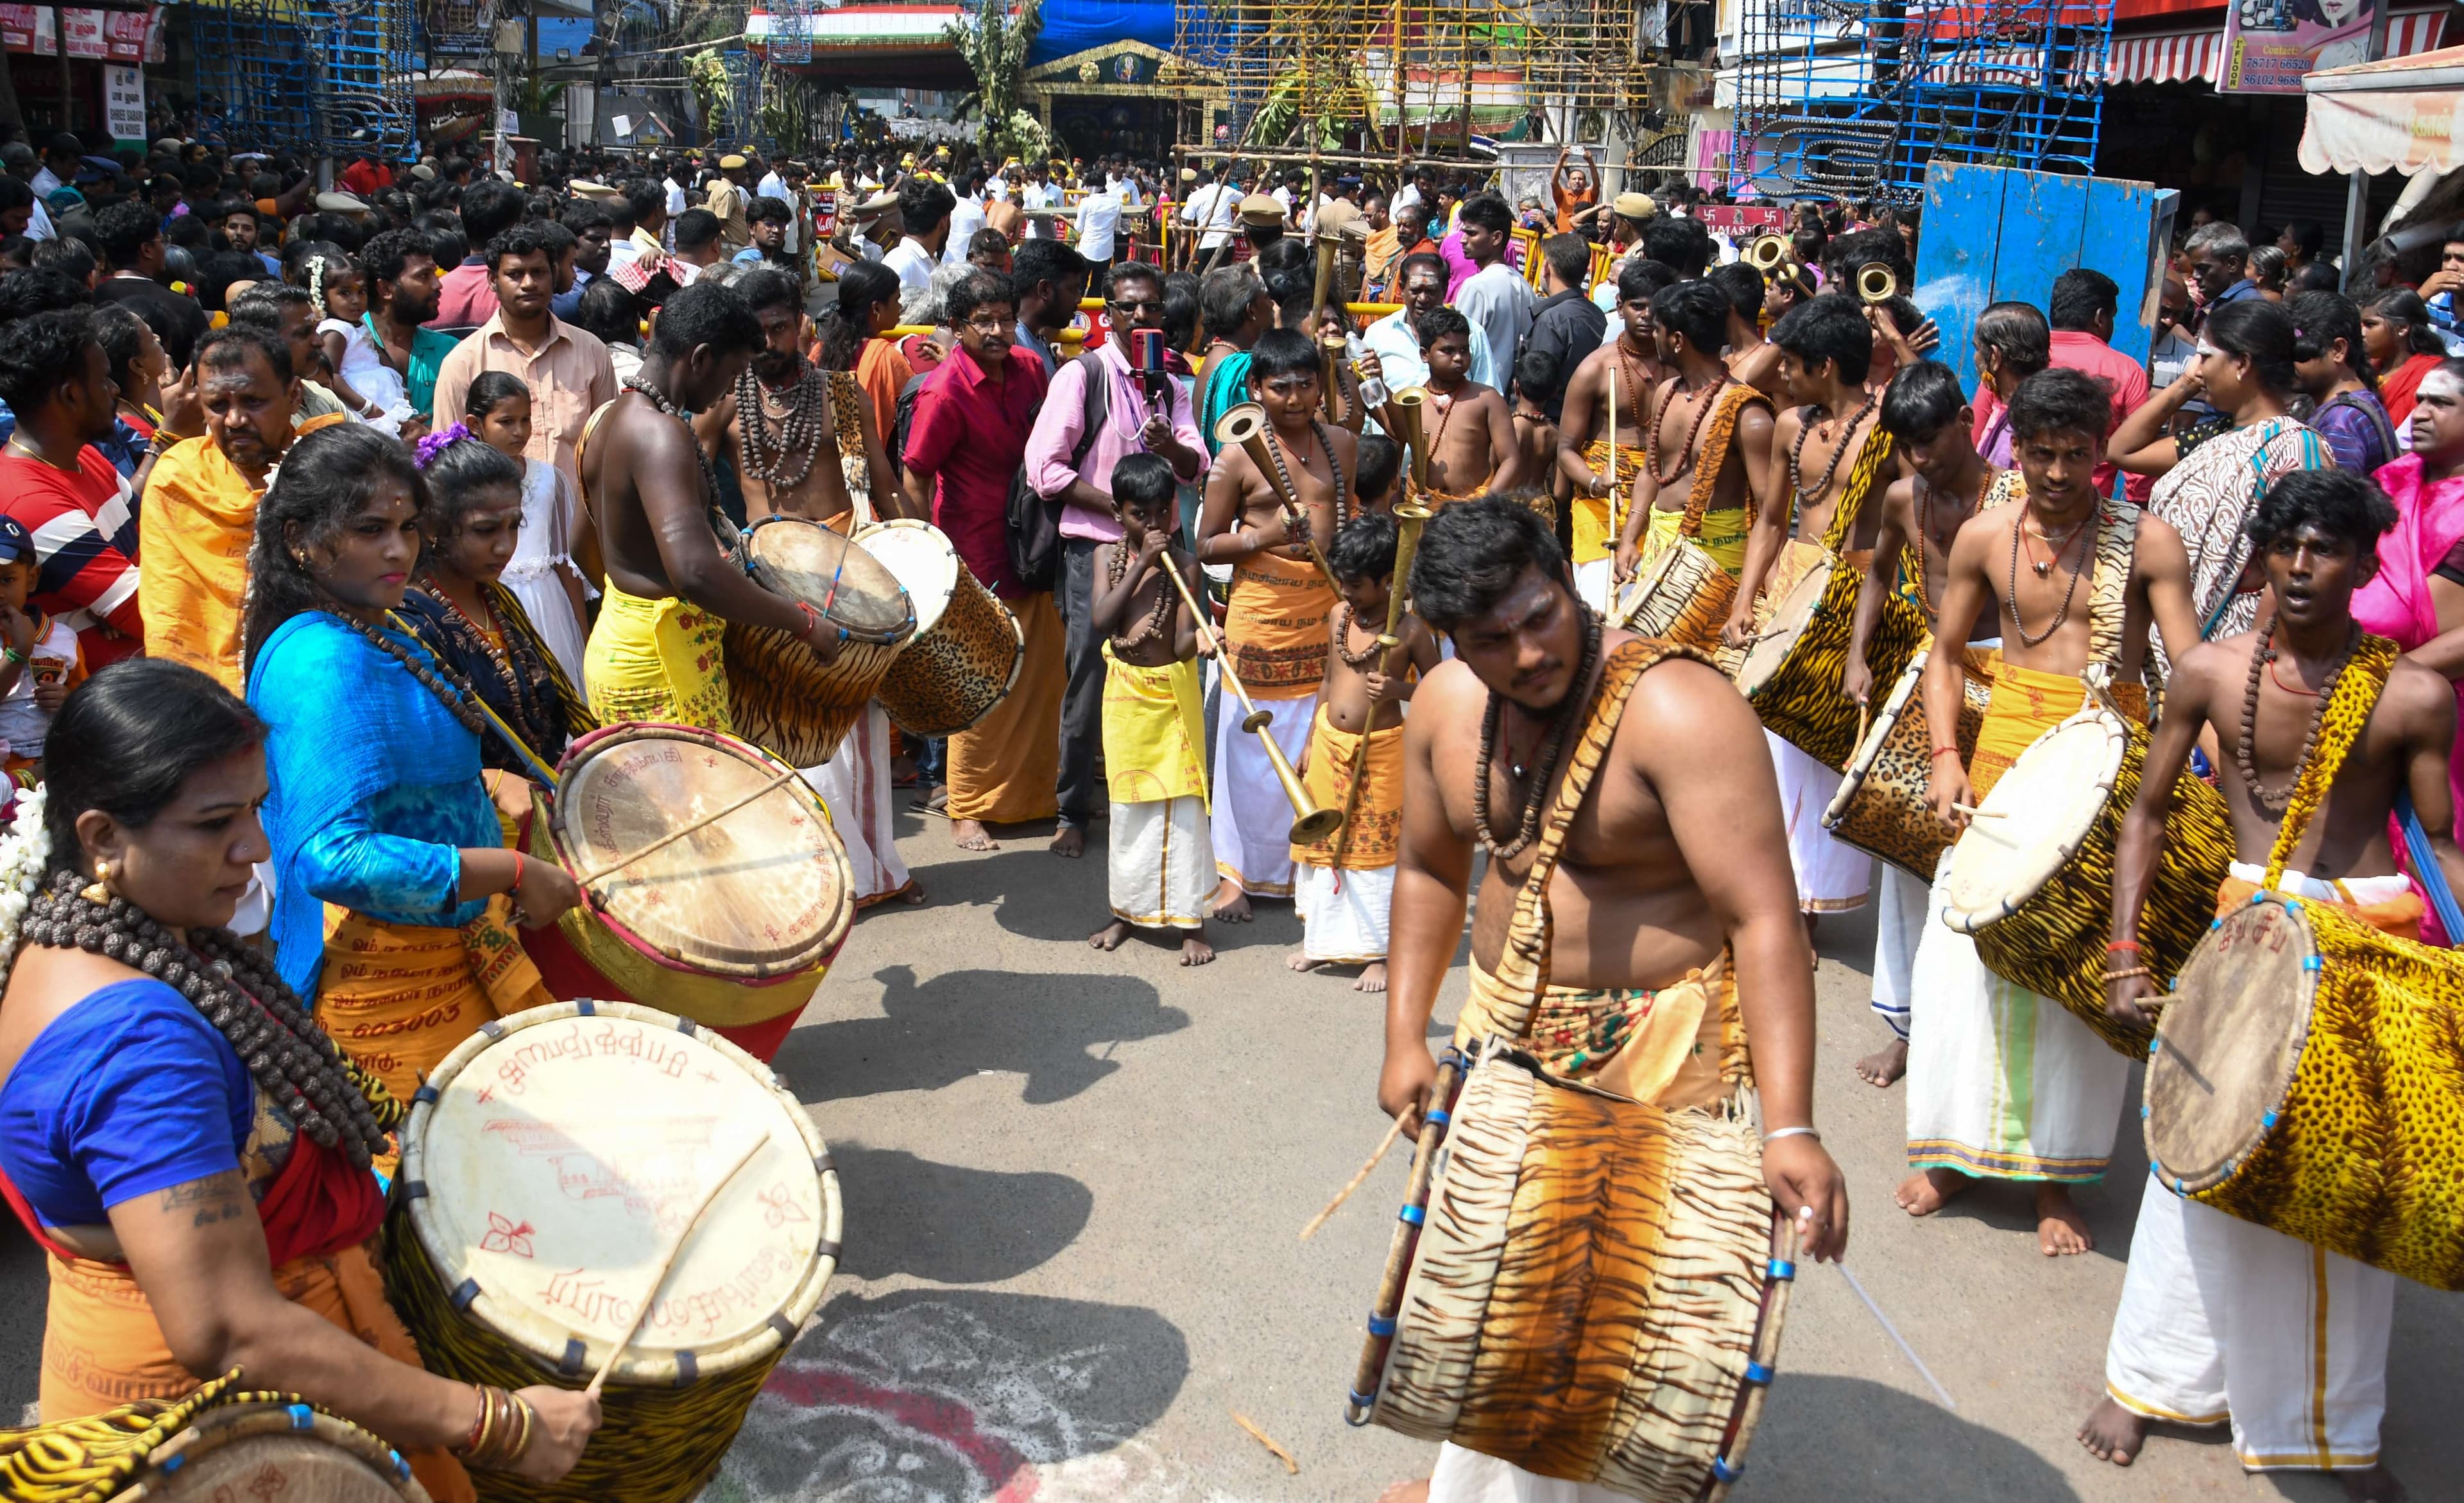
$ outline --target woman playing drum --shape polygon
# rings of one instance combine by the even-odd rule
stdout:
[[[373,1248],[385,1203],[370,1165],[403,1109],[342,1057],[264,957],[223,928],[268,846],[254,810],[268,791],[263,724],[205,674],[163,660],[138,660],[107,669],[68,700],[52,730],[52,773],[37,817],[22,817],[0,856],[11,882],[2,948],[21,946],[0,1007],[0,1163],[12,1207],[53,1256],[40,1402],[47,1423],[98,1413],[134,1398],[173,1398],[235,1366],[256,1386],[296,1391],[376,1430],[403,1449],[435,1497],[471,1499],[471,1482],[448,1451],[540,1480],[563,1475],[599,1422],[595,1399],[541,1385],[511,1396],[429,1376],[384,1295]]]
[[[512,930],[516,902],[529,924],[549,923],[578,901],[578,887],[563,869],[504,848],[497,812],[481,781],[481,738],[493,732],[466,680],[425,649],[395,616],[421,544],[419,522],[426,487],[400,445],[359,426],[341,426],[295,446],[258,512],[246,641],[251,703],[267,724],[276,961],[293,990],[316,998],[321,1022],[346,1051],[406,1100],[426,1071],[488,1018],[550,999]],[[507,779],[507,792],[528,812],[528,786]]]

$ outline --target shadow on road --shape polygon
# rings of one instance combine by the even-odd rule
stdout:
[[[1090,1218],[1093,1196],[1087,1186],[1066,1175],[1046,1172],[1009,1173],[979,1170],[926,1160],[906,1152],[833,1143],[848,1234],[839,1268],[843,1274],[873,1281],[901,1274],[940,1283],[970,1284],[1007,1280],[1042,1265],[1072,1243]]]
[[[1119,1062],[1102,1056],[1107,1046],[1177,1032],[1190,1024],[1186,1012],[1159,1004],[1155,987],[1133,977],[1100,974],[1020,975],[1012,972],[973,970],[946,972],[919,986],[910,966],[890,966],[874,974],[883,987],[883,1016],[799,1026],[791,1035],[773,1064],[801,1101],[812,1103],[907,1090],[935,1090],[984,1071],[1025,1074],[1023,1100],[1045,1105],[1074,1097],[1117,1069]]]
[[[1183,1334],[1155,1310],[991,1292],[908,1291],[870,1300],[850,1296],[834,1299],[768,1380],[705,1503],[745,1503],[760,1499],[861,1499],[865,1503],[971,1503],[996,1495],[1156,1497],[1176,1465],[1132,1438],[1164,1414],[1189,1374]],[[1077,1489],[1042,1486],[1057,1472],[1079,1474]]]
[[[1864,1380],[1827,1375],[1788,1373],[1783,1367],[1748,1456],[1744,1479],[1733,1495],[1742,1503],[1823,1499],[1830,1503],[1878,1503],[1908,1499],[1958,1499],[1965,1503],[2077,1503],[2078,1493],[2056,1469],[2018,1440],[1970,1423],[1925,1399]]]

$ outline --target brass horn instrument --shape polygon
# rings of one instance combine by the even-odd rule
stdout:
[[[1748,264],[1768,276],[1793,258],[1790,239],[1776,232],[1767,231],[1753,238],[1742,256]]]
[[[1421,529],[1433,513],[1427,507],[1408,501],[1395,507],[1397,534],[1386,624],[1377,641],[1378,672],[1391,677],[1397,668],[1395,656],[1401,646],[1399,636],[1404,612],[1410,572]],[[1371,702],[1353,757],[1340,825],[1330,865],[1340,869],[1362,793],[1372,733],[1376,730],[1378,705]]]
[[[1296,816],[1287,836],[1292,844],[1307,845],[1319,841],[1341,827],[1345,815],[1313,805],[1287,756],[1267,730],[1272,715],[1258,708],[1234,670],[1226,647],[1213,626],[1209,613],[1191,591],[1179,569],[1166,556],[1161,571],[1171,580],[1194,617],[1194,622],[1215,655],[1223,683],[1230,687],[1245,711],[1242,728],[1258,736]]]
[[[1864,303],[1873,304],[1887,301],[1896,296],[1900,291],[1896,274],[1887,264],[1873,261],[1860,268],[1856,278],[1857,294]]]
[[[1319,339],[1322,370],[1322,402],[1327,420],[1331,423],[1341,424],[1344,420],[1342,415],[1340,376],[1348,361],[1349,342],[1340,333],[1322,333]]]
[[[1412,490],[1416,493],[1425,493],[1428,488],[1431,460],[1427,439],[1425,418],[1426,391],[1421,386],[1412,386],[1394,393],[1389,404],[1400,422],[1403,431],[1401,437],[1407,447],[1410,462]]]
[[[1219,447],[1242,447],[1274,491],[1287,522],[1298,521],[1312,557],[1330,585],[1335,580],[1297,494],[1287,490],[1279,456],[1274,452],[1265,409],[1256,403],[1243,403],[1232,407],[1220,418],[1213,432]]]

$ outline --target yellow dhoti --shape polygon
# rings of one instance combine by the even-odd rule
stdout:
[[[1102,734],[1111,809],[1109,873],[1111,907],[1116,918],[1149,927],[1199,928],[1217,879],[1209,829],[1202,697],[1195,661],[1145,666],[1120,662],[1106,643],[1107,676],[1102,700]]]
[[[1573,561],[1578,566],[1613,555],[1617,540],[1610,526],[1611,509],[1623,510],[1623,497],[1630,494],[1634,476],[1647,464],[1647,453],[1641,447],[1616,445],[1615,495],[1574,494],[1572,505]],[[1584,451],[1584,461],[1595,476],[1610,478],[1610,443],[1604,438],[1595,438]]]
[[[2047,672],[2017,666],[1996,657],[1992,663],[1993,680],[1989,705],[1968,774],[1974,794],[1980,802],[1996,781],[2037,738],[2079,710],[2088,696],[2084,683],[2078,674]],[[2146,696],[2144,685],[2124,684],[2109,687],[2114,701],[2129,717],[2145,723]]]
[[[1292,859],[1303,864],[1360,871],[1393,866],[1397,859],[1402,800],[1402,725],[1398,722],[1372,731],[1357,802],[1352,802],[1353,766],[1359,753],[1361,733],[1338,729],[1332,725],[1331,707],[1320,704],[1312,727],[1303,782],[1312,803],[1319,808],[1351,812],[1345,827],[1309,845],[1293,845]]]
[[[325,955],[316,1006],[316,1019],[340,1047],[400,1100],[407,1102],[435,1064],[486,1021],[554,1000],[512,928],[510,902],[497,894],[480,918],[460,928],[390,924],[331,904],[325,910]]]
[[[949,739],[946,813],[951,818],[1007,823],[1047,818],[1056,816],[1060,711],[1067,682],[1063,624],[1049,593],[1040,592],[1003,601],[1016,616],[1023,643],[1016,683],[999,705],[975,727]]]
[[[1723,569],[1733,577],[1741,574],[1751,515],[1745,508],[1704,512],[1704,527],[1695,541]],[[1647,569],[1681,534],[1685,512],[1654,508],[1649,513],[1638,555],[1638,573]],[[1766,585],[1766,594],[1773,598],[1779,595],[1777,568]]]
[[[655,720],[733,734],[734,729],[723,665],[724,621],[676,597],[646,599],[626,592],[609,581],[584,653],[584,673],[590,711],[601,724]]]

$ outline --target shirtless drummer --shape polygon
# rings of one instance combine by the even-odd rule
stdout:
[[[1813,956],[1797,913],[1773,774],[1753,714],[1716,668],[1681,657],[1645,668],[1652,649],[1578,604],[1566,558],[1546,522],[1513,501],[1491,498],[1443,510],[1426,526],[1411,578],[1416,606],[1458,651],[1421,684],[1405,729],[1404,811],[1394,903],[1386,1043],[1377,1101],[1391,1115],[1423,1112],[1436,1077],[1426,1028],[1463,928],[1477,848],[1490,851],[1472,936],[1473,989],[1456,1027],[1459,1041],[1473,1041],[1488,1010],[1507,1001],[1496,980],[1522,884],[1586,730],[1606,745],[1595,786],[1574,814],[1547,893],[1552,917],[1548,983],[1527,1035],[1544,1068],[1671,1108],[1705,1105],[1723,1096],[1719,1051],[1654,1035],[1675,1026],[1710,1041],[1730,1007],[1740,1010],[1765,1131],[1764,1172],[1778,1210],[1798,1220],[1806,1257],[1837,1258],[1850,1224],[1844,1179],[1812,1127]],[[1389,1489],[1384,1503],[1500,1497],[1531,1481],[1502,1461],[1445,1445],[1431,1481]],[[1583,1044],[1621,1027],[1631,1031],[1606,1054],[1582,1056]],[[1684,725],[1683,738],[1654,729]]]

